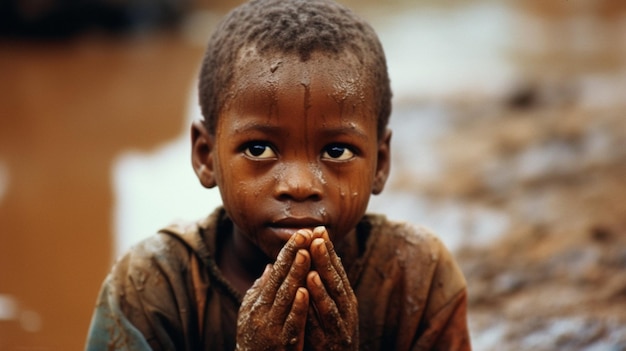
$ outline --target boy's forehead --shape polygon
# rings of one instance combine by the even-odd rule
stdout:
[[[307,89],[314,85],[322,85],[328,95],[339,101],[351,98],[356,98],[362,103],[373,100],[365,98],[372,93],[371,80],[363,72],[363,68],[359,60],[352,54],[348,52],[337,54],[314,52],[308,60],[304,61],[296,54],[278,52],[260,53],[253,47],[241,50],[235,65],[235,74],[231,87],[235,89],[234,93],[242,89],[248,89],[252,85],[261,88],[265,87],[268,91],[277,92],[282,89],[301,88]]]
[[[364,134],[376,133],[377,115],[371,85],[363,76],[361,66],[357,59],[348,55],[330,55],[323,53],[315,53],[305,62],[297,55],[279,53],[275,54],[259,54],[252,49],[241,55],[235,64],[236,68],[224,108],[229,111],[228,116],[237,116],[237,121],[230,120],[241,129],[245,123],[255,126],[267,123],[279,125],[284,118],[292,119],[296,116],[303,116],[301,122],[309,128],[318,129],[321,120],[325,128],[346,130],[355,129],[356,124],[361,127]]]

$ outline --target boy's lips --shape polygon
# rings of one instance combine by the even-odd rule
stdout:
[[[308,229],[312,230],[319,226],[324,226],[324,223],[320,220],[313,218],[301,218],[284,218],[277,220],[273,221],[267,226],[280,237],[286,241],[296,232],[301,229]]]

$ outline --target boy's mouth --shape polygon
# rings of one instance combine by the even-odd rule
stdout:
[[[312,231],[316,227],[325,225],[322,221],[314,218],[305,217],[299,218],[295,218],[292,217],[288,218],[284,218],[270,222],[268,226],[276,235],[280,237],[286,241],[297,231],[301,229],[308,229]]]

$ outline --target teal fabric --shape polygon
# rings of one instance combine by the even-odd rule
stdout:
[[[119,308],[120,304],[119,297],[109,291],[109,283],[105,281],[98,300],[99,302],[95,309],[92,319],[85,350],[88,351],[107,351],[112,350],[127,351],[150,351],[151,349],[141,332],[131,324]]]

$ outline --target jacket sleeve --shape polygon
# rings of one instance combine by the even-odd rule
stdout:
[[[437,238],[437,243],[439,255],[436,269],[432,278],[430,291],[424,320],[422,321],[420,337],[415,344],[414,350],[434,350],[467,351],[471,350],[471,346],[467,322],[467,290],[465,278],[452,256]]]
[[[471,350],[470,340],[466,321],[467,299],[467,295],[465,290],[460,292],[434,316],[428,321],[428,325],[415,347],[415,350],[444,350],[467,351]]]
[[[88,336],[86,348],[88,351],[97,350],[191,350],[200,347],[199,322],[194,289],[189,266],[193,253],[178,241],[167,235],[159,234],[136,246],[115,265],[103,285],[96,306]]]
[[[115,286],[111,282],[111,276],[103,284],[91,322],[89,330],[85,349],[88,351],[99,351],[118,350],[129,351],[133,350],[140,351],[149,351],[151,349],[143,335],[128,319],[121,310],[120,294],[116,290]]]

